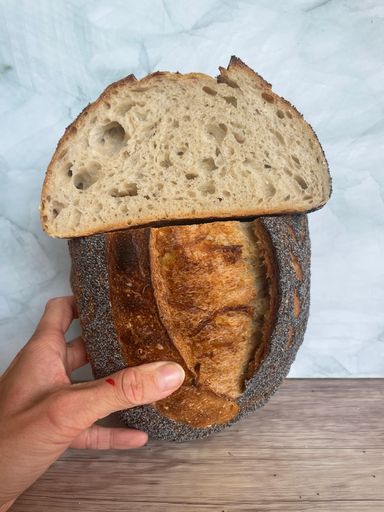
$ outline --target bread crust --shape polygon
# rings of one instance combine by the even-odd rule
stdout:
[[[191,80],[210,80],[214,84],[216,80],[211,76],[201,73],[192,73],[184,74],[160,71],[152,73],[139,80],[132,74],[108,86],[96,101],[88,105],[66,129],[58,144],[54,154],[48,166],[43,184],[39,209],[41,225],[48,235],[58,238],[70,238],[91,235],[95,233],[114,231],[139,226],[157,226],[194,220],[198,221],[206,219],[244,219],[248,217],[285,214],[306,213],[319,209],[326,203],[332,192],[332,183],[325,155],[316,134],[313,129],[304,119],[301,113],[286,100],[273,92],[270,84],[237,57],[232,56],[227,68],[219,68],[220,72],[217,81],[225,81],[232,80],[236,77],[236,73],[245,73],[256,87],[264,91],[268,96],[268,101],[283,105],[302,125],[309,137],[314,137],[318,143],[327,168],[330,190],[329,195],[323,203],[311,210],[305,208],[299,209],[268,209],[257,207],[245,211],[244,209],[238,210],[232,208],[227,212],[216,212],[211,210],[201,211],[197,217],[192,213],[184,215],[180,218],[175,216],[171,218],[160,219],[150,216],[143,218],[138,222],[123,222],[103,223],[88,230],[82,230],[81,234],[69,229],[65,234],[59,233],[49,228],[44,219],[50,184],[55,167],[63,150],[71,141],[76,132],[80,130],[87,116],[97,109],[99,105],[106,101],[121,88],[144,86],[150,85],[160,78],[166,78],[170,80],[181,80],[187,82]]]
[[[71,283],[77,302],[83,335],[95,377],[100,378],[127,366],[127,359],[131,365],[149,360],[172,359],[183,365],[187,372],[186,385],[168,399],[155,404],[139,407],[121,412],[121,417],[127,425],[147,431],[151,437],[179,441],[184,441],[203,437],[222,430],[265,403],[271,397],[287,374],[303,339],[309,312],[310,262],[310,242],[306,215],[260,217],[244,228],[255,232],[264,249],[271,301],[269,309],[270,313],[264,324],[262,341],[249,365],[242,394],[235,400],[214,393],[209,389],[196,386],[196,372],[186,364],[182,355],[172,341],[155,307],[154,296],[149,268],[150,229],[125,230],[119,233],[101,234],[69,240],[69,248],[72,258]],[[139,269],[132,278],[137,295],[135,307],[132,293],[126,288],[120,291],[121,295],[127,294],[127,302],[120,312],[113,302],[120,277],[135,268]],[[138,325],[137,344],[130,339],[130,345],[124,345],[124,322]],[[177,405],[182,403],[187,411],[186,417],[180,418]],[[144,322],[136,320],[139,314],[143,315]],[[141,357],[147,350],[149,359]],[[147,328],[143,328],[147,318]],[[162,347],[155,348],[158,342]]]

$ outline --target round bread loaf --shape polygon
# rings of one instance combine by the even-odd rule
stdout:
[[[310,268],[310,241],[306,214],[258,217],[250,222],[223,221],[152,228],[148,227],[111,232],[68,240],[72,260],[71,285],[76,298],[83,335],[95,377],[100,378],[126,367],[159,360],[174,360],[184,367],[187,377],[180,389],[167,398],[155,403],[122,411],[120,416],[128,426],[144,430],[153,438],[181,441],[204,437],[232,425],[245,415],[263,405],[274,393],[288,372],[304,336],[309,310]]]

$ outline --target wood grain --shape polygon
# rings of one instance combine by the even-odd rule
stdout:
[[[244,420],[234,428],[208,439],[181,444],[155,441],[140,449],[127,452],[109,451],[105,452],[68,450],[13,506],[12,511],[44,512],[53,511],[170,511],[258,511],[313,512],[354,511],[359,512],[384,510],[384,442],[383,425],[384,397],[384,379],[336,380],[301,380],[289,379],[266,407]]]

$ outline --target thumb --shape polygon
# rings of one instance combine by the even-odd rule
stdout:
[[[69,417],[74,430],[83,430],[87,428],[99,419],[120,410],[154,402],[166,397],[176,390],[184,382],[185,374],[183,369],[179,364],[172,362],[155,362],[125,369],[113,374],[106,378],[79,384],[75,384],[65,391],[59,391],[59,395],[54,402],[56,412],[68,426]],[[61,424],[60,419],[56,416],[56,423]]]

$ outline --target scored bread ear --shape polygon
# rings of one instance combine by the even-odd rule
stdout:
[[[261,89],[271,89],[272,85],[263,78],[256,72],[251,68],[244,63],[241,59],[233,55],[231,57],[227,68],[219,67],[220,74],[217,78],[218,82],[224,82],[233,87],[238,87],[236,80],[239,73],[248,81],[253,88],[257,87]]]
[[[69,241],[72,262],[71,283],[77,303],[82,332],[95,377],[101,378],[124,367],[159,360],[173,360],[182,364],[186,372],[186,382],[177,392],[157,403],[123,411],[120,416],[127,425],[148,432],[151,437],[179,441],[201,438],[224,429],[264,404],[274,393],[288,372],[303,339],[309,312],[310,244],[306,215],[261,217],[249,223],[236,221],[158,228],[141,228],[74,239]],[[151,232],[156,234],[151,245]]]

